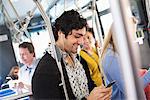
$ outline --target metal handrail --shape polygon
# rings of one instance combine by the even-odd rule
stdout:
[[[132,15],[131,12],[128,0],[118,0],[112,1],[114,0],[109,0],[111,9],[111,12],[113,16],[114,24],[113,24],[115,31],[114,35],[116,40],[117,46],[119,53],[121,61],[121,70],[123,74],[125,84],[125,88],[127,100],[144,100],[144,94],[141,87],[139,83],[140,83],[139,79],[137,77],[136,68],[142,65],[140,65],[140,64],[138,48],[136,44],[135,43],[133,47],[133,40],[131,34],[133,34],[132,24],[129,17],[132,17],[129,15]],[[118,27],[119,25],[119,29]]]
[[[51,25],[50,20],[43,8],[39,1],[37,0],[33,0],[37,6],[40,11],[43,18],[46,24],[50,37],[52,47],[55,59],[56,59],[57,65],[61,75],[61,79],[63,87],[64,92],[65,94],[66,100],[69,100],[69,98],[66,87],[64,76],[61,64],[61,61],[58,60],[58,56],[56,52],[55,44],[55,40],[53,34]]]
[[[103,44],[103,40],[102,33],[100,28],[100,24],[98,19],[98,15],[96,9],[96,0],[93,0],[92,5],[92,12],[93,10],[92,21],[93,29],[97,31],[93,33],[95,34],[93,35],[96,35],[97,32],[98,36],[99,37],[96,36],[94,37],[97,37],[96,40],[100,40],[101,44]],[[106,85],[106,78],[105,74],[103,70],[103,67],[102,67],[100,59],[99,60],[99,66],[100,72],[102,77],[103,85]],[[101,57],[101,55],[100,48],[98,47],[96,47],[99,58]]]

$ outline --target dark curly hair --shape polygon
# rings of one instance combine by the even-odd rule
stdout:
[[[70,11],[66,11],[58,18],[57,18],[53,27],[55,41],[56,40],[57,42],[58,38],[58,31],[64,32],[62,33],[66,35],[65,36],[66,38],[69,33],[70,32],[74,29],[79,30],[77,29],[82,29],[83,27],[87,27],[87,23],[86,19],[83,18],[77,11],[71,10]]]

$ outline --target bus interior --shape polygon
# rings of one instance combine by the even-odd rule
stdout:
[[[118,47],[120,51],[121,60],[124,68],[129,62],[131,66],[125,67],[132,71],[131,77],[134,77],[135,79],[130,81],[131,82],[126,82],[130,76],[126,76],[127,73],[123,72],[125,78],[125,82],[129,84],[136,81],[135,75],[136,76],[135,68],[137,70],[136,64],[140,68],[149,69],[150,65],[150,1],[148,0],[90,0],[0,0],[0,85],[2,85],[12,66],[18,65],[19,66],[23,66],[19,56],[19,50],[18,45],[25,41],[32,42],[35,48],[36,57],[39,59],[43,56],[45,52],[53,41],[51,38],[52,30],[51,28],[54,23],[56,18],[57,18],[65,11],[73,9],[79,12],[83,17],[87,19],[88,26],[93,28],[95,34],[96,40],[98,40],[103,47],[104,38],[107,34],[110,27],[113,21],[116,31],[116,38],[119,42]],[[129,29],[127,28],[131,28],[129,24],[127,24],[127,13],[130,17],[133,16],[138,20],[138,23],[136,33],[134,33],[127,35]],[[137,48],[133,48],[129,41],[123,41],[128,39],[133,36],[134,40],[139,50],[139,54],[134,54]],[[141,95],[141,91],[137,89],[137,90],[133,91],[127,87],[126,92],[130,92],[128,94],[132,92],[136,92],[136,97],[131,100],[136,100],[139,98],[137,95]],[[136,83],[134,88],[137,88],[140,84]],[[131,51],[130,53],[126,53],[125,50]],[[126,48],[122,51],[122,45]],[[132,61],[125,61],[130,58]],[[127,96],[130,100],[133,97]],[[122,27],[122,30],[121,30],[117,27]],[[126,35],[122,35],[124,32]],[[124,39],[121,42],[120,39]],[[127,43],[127,46],[123,45]]]

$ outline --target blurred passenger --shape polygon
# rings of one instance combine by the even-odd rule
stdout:
[[[111,95],[111,88],[106,88],[103,86],[94,88],[95,85],[94,85],[90,76],[89,69],[86,67],[82,66],[75,56],[78,47],[81,43],[84,35],[85,35],[86,31],[86,23],[87,25],[86,19],[82,18],[79,13],[73,10],[69,10],[71,11],[65,11],[60,17],[56,19],[55,24],[54,34],[56,42],[56,46],[57,54],[60,54],[58,58],[59,61],[62,66],[62,70],[67,91],[69,100],[81,99],[96,100],[106,100],[110,99]],[[48,52],[42,57],[33,76],[32,83],[32,88],[33,96],[35,100],[41,99],[56,99],[60,100],[61,99],[65,99],[65,95],[63,87],[62,78],[59,68],[56,62],[56,58]]]
[[[104,46],[102,50],[102,66],[104,70],[104,72],[108,80],[108,82],[114,81],[115,79],[116,83],[116,84],[113,85],[112,98],[112,100],[120,100],[125,99],[125,95],[124,84],[123,78],[120,65],[119,56],[119,55],[116,48],[112,34],[112,26],[104,41]]]
[[[10,71],[7,77],[6,76],[6,80],[8,78],[9,79],[10,78],[12,80],[18,80],[18,74],[20,67],[18,66],[13,66]]]
[[[98,54],[96,50],[95,42],[94,33],[92,28],[88,28],[83,40],[84,40],[80,53],[81,58],[80,59],[81,64],[84,66],[88,66],[88,69],[89,67],[91,77],[95,84],[98,86],[102,85],[102,78],[99,67],[99,58]]]
[[[114,33],[113,28],[113,26],[111,26],[111,27],[108,34],[107,35],[104,41],[104,45],[102,51],[102,64],[104,71],[105,74],[107,78],[107,82],[110,82],[115,80],[116,82],[113,86],[112,96],[112,100],[122,100],[126,99],[126,95],[125,90],[123,76],[121,70],[121,62],[119,58],[119,54],[117,49],[116,46],[116,42],[114,38],[113,31]],[[144,85],[144,89],[150,82],[150,69],[142,78]]]
[[[10,70],[10,72],[8,76],[9,76],[13,79],[11,80],[17,80],[18,78],[18,74],[20,67],[19,66],[15,66],[11,68],[13,69]]]
[[[35,57],[35,53],[33,44],[28,42],[24,42],[20,44],[19,47],[19,51],[22,62],[24,65],[20,68],[19,75],[19,81],[21,81],[21,83],[19,83],[20,87],[24,87],[24,85],[28,87],[29,89],[31,85],[31,83],[32,77],[39,61],[39,59],[38,61]]]
[[[8,75],[6,77],[5,81],[3,83],[1,88],[3,89],[8,88],[10,88],[14,86],[14,81],[12,80],[18,80],[18,74],[20,67],[18,66],[13,66],[10,71]]]
[[[144,89],[144,90],[146,97],[147,100],[150,100],[150,82]],[[147,73],[147,69],[139,69],[138,73],[140,77],[142,77]]]

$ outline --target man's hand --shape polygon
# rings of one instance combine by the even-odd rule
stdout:
[[[89,96],[88,95],[87,100],[110,100],[112,95],[112,87],[107,88],[104,86],[98,86],[100,87],[95,87],[91,92]]]
[[[18,84],[18,88],[24,88],[24,86],[23,82],[19,82]]]

